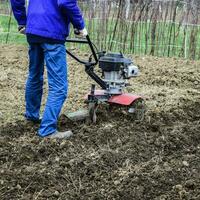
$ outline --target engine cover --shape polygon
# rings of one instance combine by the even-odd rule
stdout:
[[[107,53],[106,55],[102,56],[99,60],[99,66],[102,70],[103,71],[107,72],[116,71],[120,71],[121,67],[124,66],[124,67],[132,64],[132,63],[131,59],[126,58],[122,55],[124,54],[116,53]]]

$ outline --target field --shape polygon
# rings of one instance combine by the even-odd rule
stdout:
[[[135,63],[140,66],[141,76],[131,81],[132,85],[128,90],[129,92],[143,95],[146,99],[147,109],[145,120],[141,122],[135,122],[120,113],[108,113],[103,107],[98,116],[98,122],[95,126],[84,123],[73,123],[63,117],[59,122],[59,130],[70,129],[75,133],[71,139],[58,141],[54,140],[42,139],[37,136],[37,126],[27,122],[23,119],[24,107],[24,85],[27,74],[27,46],[3,45],[0,48],[0,173],[0,199],[4,200],[17,199],[64,199],[73,200],[78,199],[139,200],[200,200],[200,93],[200,61],[190,61],[173,58],[161,58],[145,56],[135,57]],[[69,99],[65,104],[63,112],[74,110],[84,107],[83,98],[89,89],[91,83],[81,66],[69,58]],[[82,58],[88,54],[76,51]],[[44,98],[47,94],[47,83],[45,82]]]

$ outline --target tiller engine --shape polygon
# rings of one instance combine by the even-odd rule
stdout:
[[[122,108],[123,112],[125,111],[130,116],[139,121],[143,120],[145,113],[145,105],[144,100],[141,96],[127,93],[123,92],[126,87],[130,85],[128,81],[130,78],[137,77],[139,73],[138,67],[134,64],[132,60],[124,57],[122,53],[116,53],[96,52],[97,48],[91,41],[89,36],[86,36],[86,39],[67,39],[67,42],[88,44],[91,50],[92,54],[88,61],[81,60],[73,54],[67,50],[67,53],[73,58],[80,63],[85,65],[85,70],[88,75],[100,86],[100,90],[97,90],[94,84],[91,86],[91,90],[89,94],[87,94],[85,102],[88,104],[89,113],[89,117],[91,121],[95,123],[97,119],[96,110],[97,112],[98,105],[104,103],[108,104],[110,108],[116,107],[118,108]],[[99,65],[101,76],[97,75],[94,70],[96,65]],[[92,58],[92,57],[94,57],[94,62]]]

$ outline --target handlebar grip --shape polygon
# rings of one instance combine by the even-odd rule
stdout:
[[[88,44],[88,41],[83,39],[78,39],[74,38],[76,39],[66,39],[66,42],[73,43],[77,43]]]

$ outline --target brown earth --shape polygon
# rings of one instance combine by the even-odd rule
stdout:
[[[60,129],[71,128],[75,134],[70,140],[54,140],[42,139],[37,136],[37,125],[25,122],[23,118],[24,106],[24,87],[27,71],[27,48],[22,46],[1,46],[0,51],[0,182],[0,199],[65,199],[72,200],[77,199],[140,200],[176,200],[180,199],[195,200],[200,200],[200,67],[200,62],[189,61],[172,58],[136,57],[136,63],[140,66],[141,76],[131,81],[132,85],[127,91],[143,95],[147,98],[146,102],[148,110],[144,122],[135,122],[119,113],[108,113],[104,110],[100,111],[97,125],[88,125],[84,123],[72,123],[64,119],[59,122]],[[90,87],[90,81],[84,72],[84,68],[73,61],[69,59],[69,77],[70,85],[69,98],[64,107],[65,112],[83,107],[83,97]],[[47,93],[47,83],[45,83],[44,98]]]

